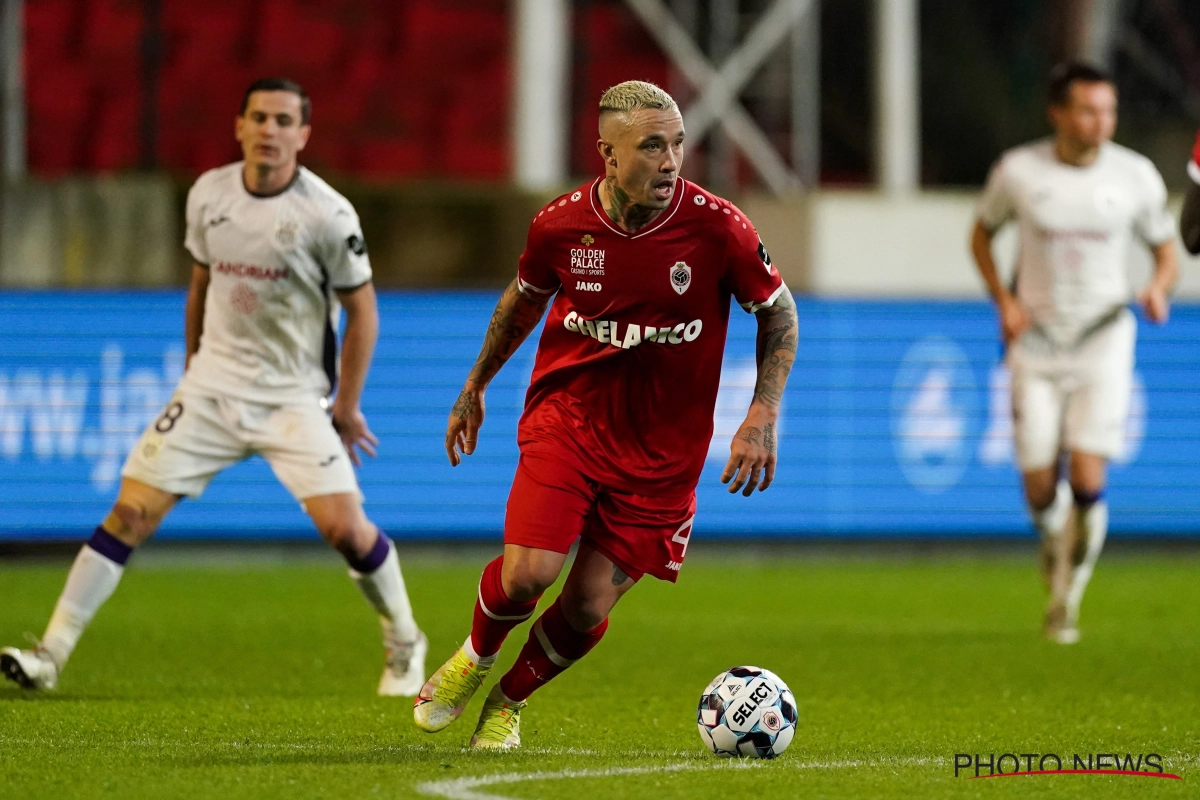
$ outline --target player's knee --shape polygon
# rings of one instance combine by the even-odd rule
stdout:
[[[1056,488],[1052,483],[1048,486],[1026,487],[1026,498],[1030,507],[1036,511],[1041,511],[1053,504],[1056,494]]]
[[[564,590],[562,597],[561,604],[563,615],[571,627],[580,632],[590,631],[603,622],[611,610],[612,603],[609,598],[596,595],[581,594]]]
[[[104,528],[115,537],[129,544],[138,545],[153,535],[161,523],[163,515],[149,512],[145,509],[131,504],[118,501],[104,522]]]
[[[366,531],[361,530],[361,526],[352,521],[338,519],[324,522],[318,526],[320,534],[332,547],[344,556],[353,557],[360,555],[359,551],[364,549],[363,544],[366,537]]]
[[[1086,506],[1095,503],[1103,494],[1105,488],[1103,480],[1095,478],[1085,478],[1073,477],[1070,482],[1073,496],[1076,504]]]
[[[510,564],[506,557],[502,572],[502,583],[505,594],[513,601],[524,602],[541,596],[557,577],[557,572],[551,573],[544,565],[525,560]]]

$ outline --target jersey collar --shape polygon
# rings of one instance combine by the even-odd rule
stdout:
[[[245,192],[253,198],[258,199],[269,199],[277,197],[289,191],[296,183],[299,179],[302,168],[298,163],[290,180],[282,187],[273,192],[267,193],[260,193],[252,191],[246,184],[244,170],[244,161],[239,169],[239,180]]]
[[[605,226],[615,233],[625,238],[634,239],[653,233],[663,227],[676,213],[682,204],[687,184],[681,177],[677,177],[676,188],[671,205],[654,223],[644,229],[632,234],[613,223],[601,206],[598,195],[598,188],[602,178],[597,178],[589,192],[589,199],[593,210]]]

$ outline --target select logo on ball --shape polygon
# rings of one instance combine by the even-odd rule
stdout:
[[[774,758],[786,750],[794,737],[798,716],[795,700],[790,690],[775,674],[757,667],[744,666],[733,668],[720,674],[707,686],[700,699],[697,711],[698,732],[705,746],[717,756],[727,757]]]

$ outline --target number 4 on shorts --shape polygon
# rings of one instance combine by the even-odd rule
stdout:
[[[694,514],[679,527],[672,537],[672,542],[683,544],[683,549],[680,555],[680,562],[686,557],[686,551],[689,543],[694,521]]]

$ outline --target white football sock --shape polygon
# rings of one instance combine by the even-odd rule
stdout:
[[[1031,519],[1040,536],[1044,539],[1056,539],[1063,534],[1072,503],[1072,493],[1068,481],[1061,481],[1057,484],[1055,496],[1050,505],[1041,510],[1029,509]]]
[[[1108,511],[1106,502],[1101,498],[1085,509],[1075,507],[1076,535],[1087,544],[1082,562],[1073,568],[1066,602],[1069,620],[1072,624],[1076,623],[1083,596],[1106,539],[1108,523]]]
[[[386,642],[397,641],[410,642],[418,639],[420,631],[414,619],[394,543],[389,540],[389,552],[382,564],[373,572],[364,574],[351,569],[350,575],[363,595],[378,613]]]
[[[1073,507],[1073,497],[1068,481],[1060,481],[1056,486],[1055,496],[1050,505],[1042,509],[1029,508],[1031,520],[1040,537],[1041,547],[1043,562],[1043,577],[1047,580],[1050,593],[1050,608],[1062,605],[1067,592],[1070,578],[1070,568],[1067,562],[1068,556],[1065,552],[1065,534]]]
[[[86,545],[81,548],[68,575],[67,580],[42,639],[42,647],[49,652],[60,670],[64,667],[82,634],[98,609],[114,592],[123,574],[124,566],[116,563]]]
[[[462,646],[462,647],[469,659],[473,661],[480,666],[489,668],[493,666],[497,659],[498,653],[487,657],[480,656],[475,649],[470,635],[468,634]]]

